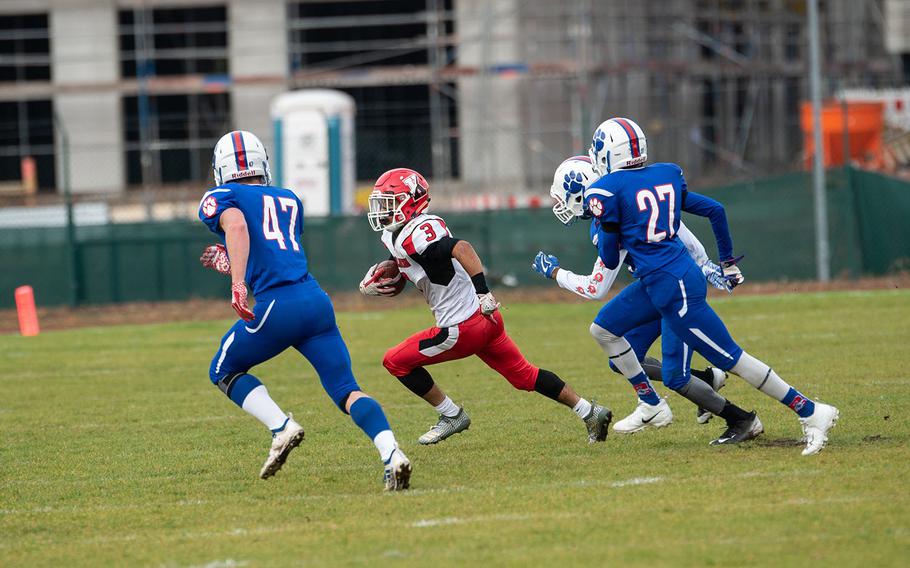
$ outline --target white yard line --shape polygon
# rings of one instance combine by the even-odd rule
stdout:
[[[501,514],[497,515],[482,515],[467,517],[448,517],[433,519],[424,519],[411,523],[410,526],[416,528],[424,528],[450,525],[473,524],[491,522],[516,521],[528,520],[532,518],[541,517],[551,517],[555,515],[507,514]]]

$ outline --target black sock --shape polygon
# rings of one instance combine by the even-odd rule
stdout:
[[[723,409],[719,414],[721,418],[725,419],[728,423],[738,421],[749,419],[751,417],[751,413],[744,410],[732,403],[727,401]]]
[[[690,372],[691,376],[693,376],[699,379],[713,387],[713,376],[712,372],[708,369],[702,370],[691,369]]]

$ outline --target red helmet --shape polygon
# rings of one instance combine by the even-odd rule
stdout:
[[[395,168],[384,173],[378,178],[369,197],[369,206],[368,219],[373,230],[378,232],[384,230],[393,231],[398,229],[410,220],[423,212],[429,204],[428,183],[422,175],[414,170],[407,168]]]

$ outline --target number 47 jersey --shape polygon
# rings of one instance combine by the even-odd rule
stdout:
[[[299,241],[303,230],[303,206],[298,197],[289,190],[271,186],[235,183],[227,183],[205,193],[200,202],[198,215],[204,224],[224,242],[224,232],[220,225],[220,218],[225,209],[236,208],[242,212],[248,227],[250,247],[245,279],[252,289],[254,296],[275,288],[304,282],[310,279],[306,255]]]
[[[683,274],[691,262],[685,246],[676,236],[679,230],[681,213],[686,198],[687,186],[680,167],[670,163],[657,163],[644,167],[616,170],[598,179],[585,190],[585,204],[589,212],[601,222],[602,231],[619,233],[621,246],[627,250],[635,266],[635,277],[641,278],[657,270]]]

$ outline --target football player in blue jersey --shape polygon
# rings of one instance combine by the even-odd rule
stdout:
[[[647,148],[645,135],[638,125],[626,118],[612,118],[602,123],[595,131],[589,154],[598,178],[578,195],[566,195],[565,206],[577,216],[589,216],[598,220],[597,253],[607,268],[615,268],[620,262],[620,248],[627,250],[634,266],[636,279],[602,309],[591,326],[591,333],[627,379],[635,385],[643,385],[639,391],[651,390],[627,420],[649,423],[667,408],[654,394],[647,377],[624,335],[656,315],[661,316],[664,381],[685,382],[689,380],[690,346],[715,366],[738,375],[760,391],[789,407],[798,415],[805,437],[804,455],[814,455],[825,447],[830,429],[835,425],[839,412],[834,406],[812,401],[783,380],[774,370],[742,349],[732,338],[721,320],[707,303],[705,277],[678,238],[680,216],[683,211],[709,218],[718,244],[723,274],[732,285],[742,283],[743,277],[734,254],[724,209],[718,202],[688,190],[681,168],[677,164],[659,163],[646,166]]]
[[[233,131],[222,137],[215,146],[213,161],[215,188],[205,193],[200,202],[199,217],[208,228],[222,239],[223,245],[208,246],[201,259],[202,264],[231,276],[231,305],[240,318],[225,334],[211,364],[209,375],[211,380],[230,400],[264,424],[272,433],[271,449],[259,476],[263,479],[271,477],[281,468],[290,453],[304,438],[303,428],[273,401],[264,385],[249,370],[292,346],[313,365],[326,392],[343,413],[347,413],[375,444],[383,461],[385,490],[408,489],[412,465],[398,446],[381,405],[361,391],[353,375],[350,356],[337,327],[332,302],[310,273],[305,253],[300,243],[304,220],[302,203],[291,190],[272,186],[266,150],[258,138],[247,131]],[[250,309],[248,302],[248,284],[256,300],[255,307]]]
[[[661,316],[654,312],[652,319],[630,330],[624,335],[649,379],[661,381],[698,406],[697,421],[705,424],[714,413],[726,420],[727,428],[723,435],[712,441],[712,445],[740,443],[762,434],[763,426],[754,412],[747,412],[716,393],[724,384],[727,373],[713,366],[703,370],[690,370],[690,374],[695,380],[682,380],[682,376],[664,378],[660,362],[646,354],[661,332]],[[621,266],[608,269],[599,257],[590,275],[575,274],[561,266],[557,257],[539,251],[531,268],[543,275],[556,281],[559,286],[588,299],[604,299],[617,276]],[[589,156],[574,156],[563,161],[555,172],[550,194],[555,200],[554,213],[561,222],[569,226],[578,218],[565,206],[567,195],[580,194],[599,177],[594,170]],[[719,266],[710,261],[703,244],[680,222],[678,237],[707,280],[718,288],[731,291],[730,283],[722,276]],[[666,408],[647,421],[638,420],[637,414],[620,422],[614,428],[618,433],[631,434],[648,427],[664,427],[672,421],[672,413],[665,402],[661,402]],[[592,239],[596,247],[600,226],[599,219],[592,219],[590,229]],[[656,394],[648,392],[642,393],[640,385],[633,383],[639,393],[652,401]],[[629,260],[626,250],[620,250],[620,262]],[[610,367],[619,372],[618,368],[611,362]]]

